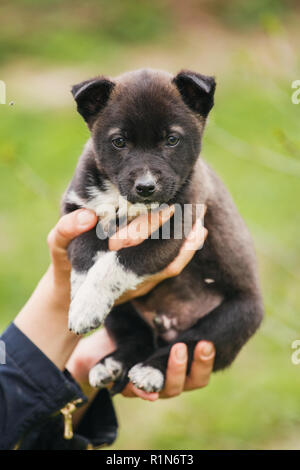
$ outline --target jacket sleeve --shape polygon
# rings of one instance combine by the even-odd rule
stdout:
[[[87,401],[79,386],[74,380],[67,370],[61,371],[12,323],[0,338],[2,349],[2,359],[0,365],[0,449],[5,450],[17,448],[24,449],[68,449],[87,448],[113,442],[117,432],[117,422],[111,400],[106,389],[100,392],[88,410],[73,437],[67,440],[64,437],[64,427],[65,419],[62,412],[71,404],[80,405]]]

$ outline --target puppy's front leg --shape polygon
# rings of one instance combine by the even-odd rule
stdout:
[[[93,266],[85,273],[71,274],[74,281],[72,292],[72,297],[69,314],[69,328],[77,334],[83,334],[101,325],[110,311],[115,302],[125,291],[134,289],[144,278],[125,268],[119,260],[117,252],[101,252],[96,253]]]

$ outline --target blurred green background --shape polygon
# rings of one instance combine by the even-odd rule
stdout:
[[[0,329],[4,329],[25,302],[48,265],[49,259],[46,243],[47,234],[58,218],[59,200],[72,174],[88,132],[75,110],[70,93],[70,85],[99,73],[113,75],[131,69],[145,67],[162,68],[174,72],[184,68],[215,75],[218,83],[215,106],[204,139],[203,154],[227,184],[254,237],[257,251],[266,310],[265,321],[259,332],[248,344],[230,369],[212,377],[210,385],[205,389],[186,393],[177,398],[151,403],[118,397],[115,401],[121,425],[115,449],[300,449],[300,366],[291,364],[292,341],[299,338],[299,314],[300,245],[299,230],[300,172],[299,105],[291,104],[292,81],[300,78],[299,10],[294,1],[274,0],[215,0],[211,1],[133,0],[2,0],[0,6],[0,78],[7,84],[7,105],[0,105],[0,192],[1,196],[0,231]]]

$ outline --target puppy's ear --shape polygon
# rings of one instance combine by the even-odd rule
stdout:
[[[78,84],[73,86],[71,90],[74,98],[77,104],[77,109],[89,126],[92,124],[95,118],[99,112],[106,104],[108,100],[112,90],[115,85],[112,81],[104,77],[98,77],[98,78],[87,80]]]
[[[216,86],[215,78],[190,71],[183,70],[174,77],[173,81],[180,93],[184,102],[196,113],[206,117],[213,106],[214,102],[214,94]]]

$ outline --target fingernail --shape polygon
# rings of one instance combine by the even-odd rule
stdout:
[[[176,358],[179,362],[184,362],[186,359],[186,346],[183,344],[179,345],[177,345],[176,348],[175,352]]]
[[[214,352],[214,348],[212,344],[210,343],[206,343],[202,346],[201,351],[201,356],[206,358],[210,357],[213,353]]]
[[[84,226],[90,225],[93,221],[94,223],[95,216],[96,215],[92,212],[88,210],[81,210],[77,215],[77,221],[78,225],[83,227]]]

